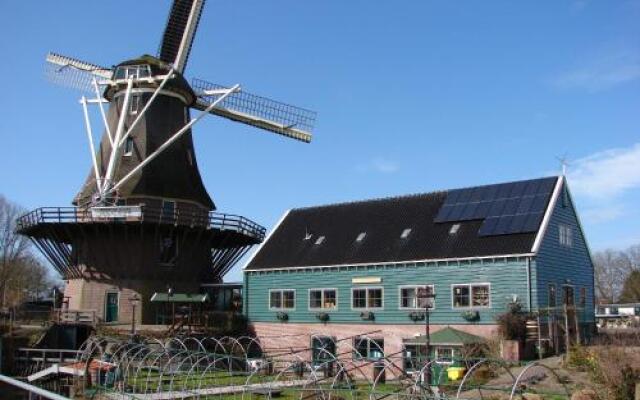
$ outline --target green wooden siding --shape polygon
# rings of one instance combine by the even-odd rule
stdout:
[[[382,287],[384,291],[384,304],[382,310],[373,310],[376,324],[424,324],[424,321],[413,322],[408,316],[411,311],[399,309],[400,295],[400,287],[404,285],[435,284],[435,309],[431,314],[431,322],[435,324],[495,324],[495,316],[503,312],[514,294],[526,307],[528,299],[527,272],[527,258],[501,258],[494,260],[481,260],[461,262],[421,263],[330,268],[313,268],[293,270],[269,271],[245,271],[245,312],[251,322],[277,322],[276,311],[269,310],[269,289],[296,289],[296,310],[286,310],[290,322],[320,323],[316,317],[317,311],[308,309],[309,288],[335,288],[338,292],[338,310],[328,311],[330,318],[329,323],[371,323],[360,318],[360,310],[351,310],[351,289],[358,287]],[[452,285],[466,283],[490,283],[491,304],[489,308],[476,308],[480,313],[480,320],[476,322],[467,322],[461,315],[464,309],[452,308]],[[365,284],[352,284],[352,278],[381,277],[381,283]]]
[[[586,310],[581,316],[584,321],[589,322],[594,321],[594,269],[586,242],[579,224],[573,203],[570,194],[565,185],[563,185],[563,192],[559,197],[551,216],[545,235],[541,243],[537,256],[532,264],[532,279],[534,304],[538,304],[542,307],[548,307],[548,290],[549,284],[556,284],[556,304],[562,305],[562,286],[568,284],[573,286],[576,305],[578,305],[581,286],[586,288]],[[573,238],[571,248],[559,244],[559,227],[560,223],[571,227]]]

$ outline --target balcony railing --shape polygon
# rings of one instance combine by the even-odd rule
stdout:
[[[45,207],[36,209],[20,217],[17,222],[17,231],[24,231],[40,224],[72,224],[95,223],[153,223],[194,227],[235,232],[262,240],[266,231],[264,227],[242,216],[213,212],[172,210],[168,212],[159,207],[137,206],[111,206],[107,207],[82,208],[78,207]]]

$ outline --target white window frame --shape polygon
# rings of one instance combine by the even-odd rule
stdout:
[[[268,297],[267,301],[268,301],[269,310],[278,311],[295,311],[297,304],[297,296],[296,289],[290,289],[270,289],[268,293]],[[272,307],[271,302],[271,292],[281,292],[281,307]],[[288,308],[284,307],[284,295],[283,297],[284,292],[293,292],[293,308]]]
[[[364,286],[360,287],[351,287],[351,310],[358,311],[379,310],[383,310],[385,301],[384,300],[384,287],[380,286]],[[369,290],[374,290],[379,288],[381,291],[381,307],[369,307]],[[366,305],[364,308],[354,307],[354,290],[366,290],[365,297],[365,301]]]
[[[308,310],[313,311],[333,311],[338,309],[338,288],[312,288],[308,290]],[[325,291],[335,291],[335,299],[336,305],[332,308],[324,307],[325,301]],[[321,307],[311,307],[311,291],[321,291]]]
[[[572,226],[565,224],[559,224],[558,227],[559,240],[559,244],[564,247],[571,248],[573,247],[573,230]]]
[[[435,361],[437,364],[444,365],[450,365],[454,363],[456,348],[455,346],[435,346],[434,355]],[[441,350],[442,349],[450,349],[451,351],[451,361],[439,361],[440,357],[439,350]]]
[[[402,307],[402,290],[405,289],[412,289],[410,288],[416,289],[426,287],[430,287],[434,297],[436,293],[434,284],[424,284],[422,285],[400,285],[398,288],[398,306],[399,310],[425,310],[421,307]],[[435,301],[435,296],[433,299],[433,305],[428,310],[435,310],[436,306]],[[416,298],[416,304],[417,302],[417,296]]]
[[[547,287],[547,307],[550,308],[556,308],[558,303],[558,296],[557,287],[555,283],[549,283]],[[553,291],[554,303],[553,306],[550,301],[551,297],[552,289],[553,287]]]
[[[132,94],[131,97],[128,111],[129,115],[137,115],[138,113],[141,109],[140,104],[141,106],[141,94]]]
[[[450,289],[451,297],[451,309],[461,309],[465,310],[472,309],[488,309],[492,308],[492,301],[491,284],[488,282],[476,282],[472,283],[451,284],[451,291]],[[488,286],[489,304],[486,306],[473,306],[473,288],[478,286]],[[454,287],[467,286],[469,289],[469,306],[455,306],[454,297]]]
[[[366,361],[370,361],[384,359],[386,354],[385,347],[385,337],[369,337],[365,335],[353,337],[352,346],[354,350],[352,359],[359,361],[365,360]],[[367,355],[364,357],[359,354],[358,349],[357,342],[361,340],[366,340],[367,344]],[[380,351],[383,355],[379,358],[371,357],[371,350],[372,348],[376,351]],[[372,347],[372,342],[378,341],[382,340],[382,348],[376,344]]]
[[[126,156],[130,156],[134,153],[133,152],[135,146],[134,139],[130,136],[126,138],[124,147],[124,151],[123,155]],[[128,147],[131,146],[130,148]]]

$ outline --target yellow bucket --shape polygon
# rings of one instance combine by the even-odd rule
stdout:
[[[448,378],[449,380],[454,381],[462,379],[466,371],[466,367],[449,367],[447,370]]]

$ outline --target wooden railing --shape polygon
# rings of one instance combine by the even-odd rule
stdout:
[[[57,323],[81,323],[85,324],[94,325],[98,323],[98,319],[97,314],[95,310],[81,310],[59,309],[53,309],[53,321]]]
[[[21,216],[17,222],[18,231],[22,231],[42,223],[112,223],[116,222],[129,223],[133,222],[166,224],[206,228],[210,229],[234,231],[244,235],[253,237],[261,241],[265,235],[266,229],[260,225],[244,217],[236,215],[212,212],[186,211],[175,210],[171,212],[165,212],[162,208],[145,206],[111,206],[107,207],[84,208],[78,207],[45,207],[36,209]]]

